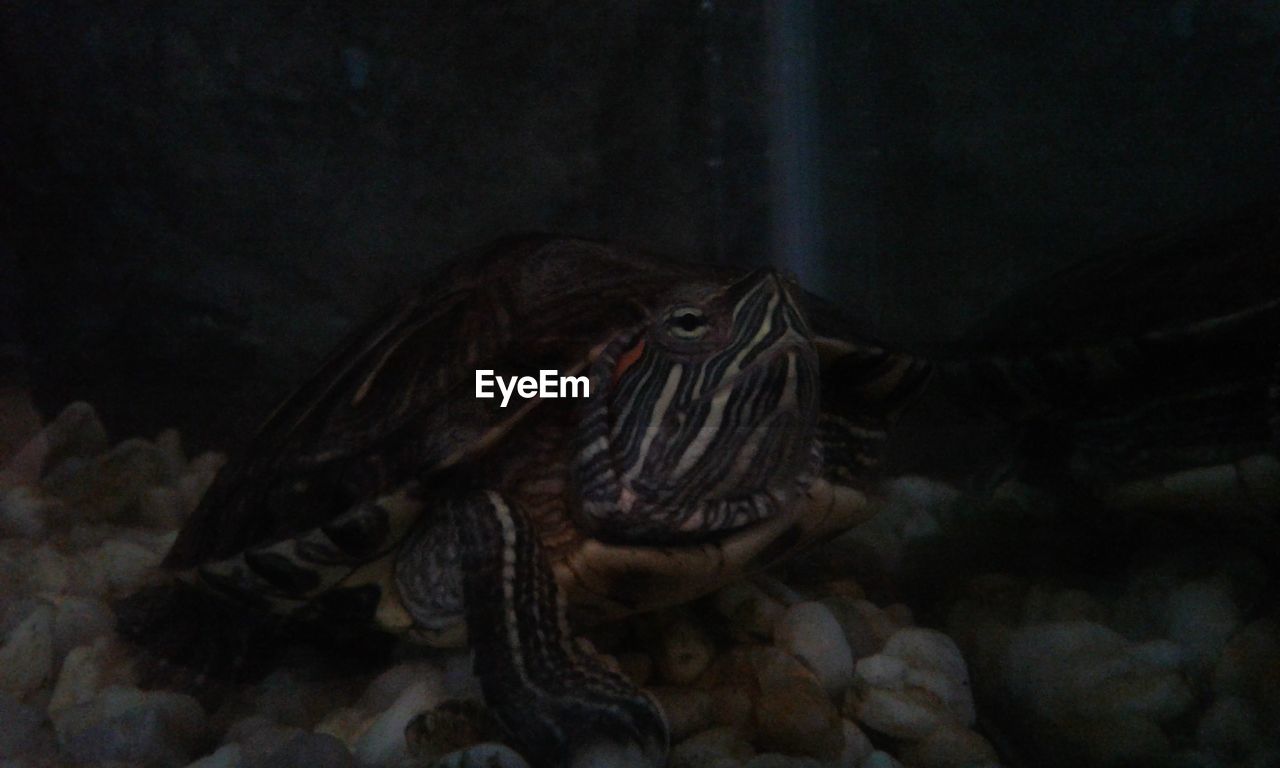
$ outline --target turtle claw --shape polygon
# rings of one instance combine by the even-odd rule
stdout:
[[[428,762],[441,759],[445,756],[500,737],[500,728],[488,710],[478,701],[452,699],[418,715],[409,722],[405,729],[405,738],[410,754],[421,761]]]

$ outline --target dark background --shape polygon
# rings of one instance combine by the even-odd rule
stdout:
[[[94,402],[117,438],[176,425],[197,445],[232,446],[353,322],[456,251],[513,230],[540,229],[618,240],[685,258],[784,264],[815,289],[875,323],[881,336],[906,343],[947,341],[961,333],[997,301],[1088,255],[1218,216],[1280,189],[1280,4],[1264,0],[1113,2],[1090,0],[727,2],[260,2],[184,3],[9,0],[0,5],[0,341],[24,347],[34,391],[47,413],[78,397]],[[787,239],[787,221],[806,235]]]

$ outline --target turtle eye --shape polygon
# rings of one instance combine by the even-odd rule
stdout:
[[[703,312],[699,308],[687,307],[674,310],[667,317],[665,321],[666,330],[673,337],[679,339],[697,339],[703,336],[709,328],[709,324]]]

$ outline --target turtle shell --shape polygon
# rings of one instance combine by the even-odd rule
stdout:
[[[1223,465],[1274,451],[1280,440],[1275,379],[1280,351],[1280,206],[1273,201],[1182,231],[1127,244],[1057,274],[1022,291],[995,308],[944,356],[937,396],[947,404],[926,409],[937,416],[969,411],[971,420],[948,439],[969,446],[962,460],[952,455],[938,461],[955,473],[981,474],[996,447],[1020,446],[1017,461],[1037,467],[1042,476],[1068,477],[1098,491],[1138,478],[1163,476],[1193,468]],[[984,439],[976,434],[997,435],[982,451],[973,448]],[[996,415],[992,423],[975,414]]]
[[[247,450],[224,469],[178,537],[164,563],[180,571],[293,539],[323,526],[346,526],[328,533],[356,541],[347,551],[378,550],[392,534],[385,521],[349,520],[352,505],[384,493],[409,478],[436,491],[446,491],[480,459],[503,455],[504,441],[541,406],[535,398],[503,409],[498,399],[475,398],[475,369],[493,369],[499,376],[522,375],[547,368],[569,375],[583,371],[608,340],[646,320],[657,302],[676,287],[694,281],[730,282],[739,272],[713,267],[676,264],[598,243],[545,236],[507,238],[459,258],[453,266],[351,336],[272,416]],[[835,312],[814,300],[811,314],[823,367],[824,409],[856,421],[868,435],[887,423],[922,379],[924,369],[871,343],[857,342]],[[846,464],[844,476],[871,465],[875,446],[859,445],[830,460]],[[648,555],[628,549],[625,553],[642,559]]]

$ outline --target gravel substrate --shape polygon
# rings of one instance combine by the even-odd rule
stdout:
[[[1131,588],[1111,600],[1084,592],[1052,589],[994,573],[972,581],[951,611],[946,633],[914,624],[912,609],[900,603],[877,604],[847,572],[787,583],[766,579],[734,585],[691,605],[592,630],[587,639],[662,702],[673,732],[672,767],[775,768],[813,766],[953,768],[997,765],[996,751],[979,730],[1000,717],[999,732],[1031,737],[1064,765],[1109,765],[1137,754],[1185,758],[1179,765],[1276,765],[1275,720],[1280,714],[1280,635],[1273,620],[1245,621],[1240,599],[1267,564],[1245,559],[1187,580],[1175,565],[1134,572]],[[479,699],[468,655],[400,648],[386,669],[341,673],[305,654],[288,656],[264,680],[232,688],[213,700],[193,691],[140,689],[140,652],[114,636],[113,601],[154,580],[163,553],[223,462],[216,453],[186,458],[176,433],[111,445],[90,406],[75,403],[43,426],[21,397],[10,392],[0,412],[0,765],[310,766],[524,765],[519,756],[495,742],[448,755],[449,739],[427,729],[419,715],[447,701]],[[929,517],[954,499],[954,492],[926,481],[906,481],[882,523],[835,542],[808,563],[838,562],[872,543],[887,561],[901,542],[936,530]],[[977,705],[970,686],[969,665],[980,682]]]

